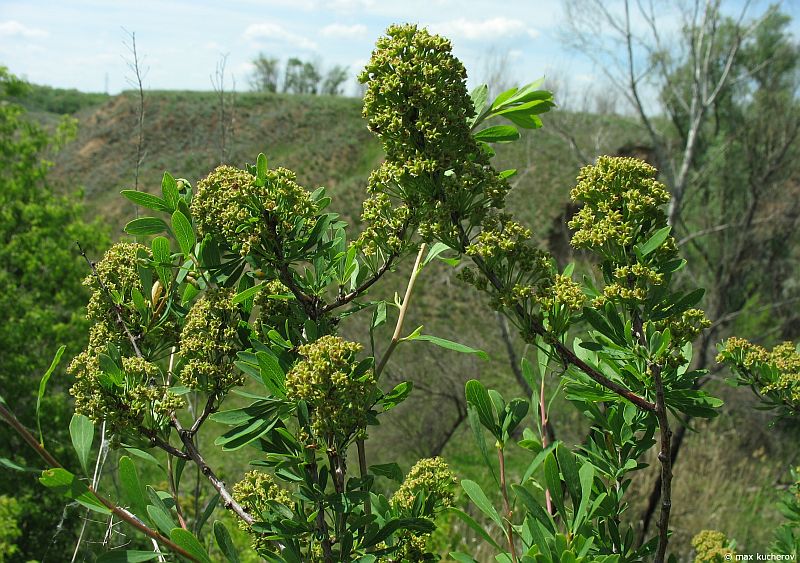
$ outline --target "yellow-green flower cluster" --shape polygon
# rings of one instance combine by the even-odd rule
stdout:
[[[453,237],[453,213],[478,224],[488,208],[502,206],[509,185],[491,167],[487,156],[479,147],[471,134],[468,119],[474,115],[473,105],[466,88],[466,72],[461,62],[453,56],[451,42],[414,25],[392,25],[378,41],[369,61],[359,79],[368,85],[364,98],[364,114],[371,130],[382,139],[387,161],[371,176],[368,190],[372,193],[384,193],[401,200],[409,209],[424,237]],[[397,222],[397,218],[389,217],[388,222]],[[378,223],[375,229],[386,229]],[[382,214],[380,220],[388,221]]]
[[[405,245],[404,236],[404,231],[409,219],[409,208],[403,204],[395,206],[387,193],[377,192],[369,195],[363,203],[362,222],[365,227],[355,244],[367,255],[374,255],[379,249],[389,254],[395,254],[400,252]]]
[[[301,312],[293,305],[294,297],[280,298],[274,296],[292,296],[290,291],[280,280],[269,280],[266,285],[256,296],[254,300],[254,306],[258,308],[257,323],[255,323],[255,331],[258,336],[263,338],[271,329],[282,331],[287,320],[296,322],[302,317]]]
[[[409,510],[413,507],[417,493],[421,491],[429,498],[434,498],[433,506],[438,510],[451,507],[454,499],[454,488],[457,483],[457,479],[443,458],[439,457],[421,459],[412,467],[401,485],[391,498],[392,505],[402,509]]]
[[[245,474],[242,480],[235,484],[233,488],[233,497],[247,512],[258,518],[264,512],[269,512],[271,501],[291,507],[293,503],[290,493],[278,485],[270,474],[254,470]]]
[[[108,249],[101,260],[94,265],[97,276],[93,273],[86,277],[83,283],[93,291],[87,309],[87,318],[98,323],[108,323],[111,332],[116,332],[116,318],[115,306],[111,296],[117,294],[123,304],[131,302],[131,292],[135,289],[143,293],[143,287],[139,275],[138,268],[140,261],[151,258],[151,251],[143,245],[137,243],[119,242]],[[131,308],[125,307],[126,321],[128,316],[137,316]]]
[[[246,473],[241,481],[235,484],[233,488],[233,499],[258,521],[262,519],[262,514],[268,513],[272,511],[271,503],[277,503],[289,507],[293,507],[293,501],[289,492],[279,486],[269,474],[255,470]],[[253,533],[252,545],[256,552],[269,547],[269,542],[263,534]],[[239,528],[252,533],[248,524],[242,520],[239,520]]]
[[[705,312],[699,309],[688,309],[678,317],[672,317],[666,321],[660,329],[669,328],[672,340],[682,343],[691,342],[705,329],[711,326],[711,321],[706,317]]]
[[[771,351],[738,337],[731,337],[725,341],[717,358],[718,362],[727,363],[745,379],[748,384],[755,384],[761,394],[768,394],[774,396],[781,402],[795,410],[800,409],[800,352],[792,342],[785,342],[774,347]]]
[[[218,167],[205,178],[198,182],[191,209],[200,234],[214,234],[222,237],[230,247],[245,255],[254,247],[259,247],[263,238],[269,238],[275,235],[282,239],[286,239],[301,219],[311,223],[316,210],[311,194],[296,182],[296,176],[292,171],[282,168],[267,171],[264,186],[259,186],[256,177],[246,171],[227,165]]]
[[[123,375],[121,380],[113,381],[113,375],[104,373],[100,366],[98,353],[84,351],[73,359],[67,371],[74,377],[75,381],[70,391],[75,399],[75,410],[97,422],[105,420],[107,426],[112,432],[133,431],[138,428],[155,430],[167,423],[169,414],[185,405],[181,398],[166,389],[163,376],[157,366],[141,358],[135,357],[123,357],[121,369]]]
[[[302,359],[287,374],[285,382],[288,399],[293,401],[304,400],[309,408],[313,432],[330,445],[340,445],[347,441],[353,434],[364,430],[367,422],[367,414],[373,403],[376,385],[372,368],[361,374],[353,372],[358,364],[357,355],[362,345],[331,335],[327,335],[314,342],[300,346],[298,352]]]
[[[241,315],[239,310],[232,300],[235,295],[234,289],[211,289],[196,301],[186,316],[180,340],[180,348],[185,364],[180,374],[180,379],[186,387],[212,392],[219,392],[243,383],[243,376],[234,366],[235,355],[239,351],[237,329]]]
[[[581,286],[575,282],[568,276],[559,274],[554,277],[552,285],[545,288],[538,297],[536,298],[543,310],[552,310],[558,304],[564,305],[568,311],[574,312],[581,311],[586,301],[586,297],[583,292]]]
[[[709,530],[703,530],[696,535],[692,540],[692,544],[696,551],[695,563],[725,563],[734,559],[735,552],[728,545],[728,541],[725,534],[717,531]]]
[[[664,186],[655,179],[657,172],[655,168],[640,160],[632,158],[600,156],[595,165],[583,167],[578,177],[578,183],[571,193],[572,200],[585,204],[570,222],[569,227],[576,230],[571,242],[576,248],[603,249],[610,253],[631,245],[640,227],[645,221],[665,224],[665,216],[660,207],[669,201],[669,194]],[[668,239],[667,245],[674,243]]]

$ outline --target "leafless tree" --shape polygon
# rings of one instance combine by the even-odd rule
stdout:
[[[123,42],[129,53],[129,57],[124,57],[125,62],[133,76],[126,77],[126,81],[136,90],[138,97],[138,104],[136,113],[137,117],[137,137],[136,154],[134,178],[134,190],[139,191],[139,182],[140,170],[146,154],[144,131],[145,103],[145,98],[143,82],[146,75],[149,69],[143,68],[141,65],[142,61],[137,50],[136,33],[122,28],[127,36],[127,40]],[[135,206],[135,214],[138,219],[138,206]]]

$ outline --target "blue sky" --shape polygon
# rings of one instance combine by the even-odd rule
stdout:
[[[126,30],[136,32],[137,46],[147,72],[144,83],[146,88],[210,90],[210,79],[223,52],[228,54],[228,89],[232,84],[229,77],[235,78],[237,91],[247,89],[251,60],[260,52],[283,59],[293,56],[320,61],[324,69],[338,63],[348,67],[353,77],[369,56],[376,37],[392,22],[416,22],[453,39],[456,54],[462,58],[473,80],[485,78],[488,51],[508,54],[510,78],[520,81],[545,75],[568,76],[575,89],[594,82],[600,75],[587,60],[566,50],[558,37],[564,21],[560,1],[506,0],[502,2],[463,0],[241,0],[213,2],[209,0],[85,0],[53,2],[34,0],[0,0],[0,63],[31,82],[87,91],[104,91],[107,83],[111,94],[128,88]],[[797,19],[797,2],[787,2],[783,8]],[[764,8],[765,3],[757,3],[756,11]]]

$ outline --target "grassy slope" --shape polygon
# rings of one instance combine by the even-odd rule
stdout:
[[[414,379],[418,389],[411,403],[373,432],[370,455],[377,462],[386,461],[400,453],[405,468],[417,457],[428,455],[446,426],[457,416],[457,403],[466,380],[477,376],[509,395],[520,393],[511,376],[495,318],[472,289],[464,287],[450,269],[437,265],[422,273],[406,329],[425,324],[425,332],[460,341],[489,351],[492,362],[441,354],[421,343],[401,347],[387,375],[393,379]],[[702,434],[689,436],[676,468],[674,508],[675,552],[687,555],[690,538],[702,528],[724,529],[747,550],[765,550],[778,516],[773,507],[775,485],[791,453],[780,448],[786,433],[768,431],[766,418],[754,415],[748,394],[722,389],[732,406]],[[360,117],[360,102],[353,99],[272,95],[250,93],[236,95],[232,133],[228,134],[226,161],[235,164],[251,161],[263,150],[273,166],[282,165],[297,171],[299,181],[310,188],[325,184],[333,198],[332,208],[352,222],[356,222],[367,176],[380,161],[382,151]],[[124,223],[133,218],[133,207],[118,195],[119,190],[133,185],[137,119],[134,95],[128,93],[79,110],[80,128],[77,140],[57,157],[53,176],[67,192],[82,186],[90,213],[107,217],[119,234]],[[195,182],[220,162],[219,123],[215,94],[192,92],[148,92],[145,121],[146,154],[140,177],[140,189],[157,192],[164,169]],[[563,253],[563,244],[557,241],[568,195],[579,163],[546,118],[545,129],[525,137],[520,143],[498,148],[497,167],[521,170],[509,203],[509,209],[532,227],[543,243],[550,241]],[[555,114],[548,118],[575,129],[577,141],[593,154],[611,153],[637,140],[637,127],[623,119],[587,115]],[[467,429],[462,424],[444,451],[462,475],[489,484],[491,480],[480,464]],[[558,400],[553,418],[559,438],[572,445],[581,441],[584,429],[580,415]],[[384,286],[383,297],[402,291],[410,264],[403,264]],[[634,484],[634,519],[653,475],[645,471]],[[356,319],[344,329],[353,339],[363,332],[367,319]],[[239,464],[221,469],[231,482],[242,472],[245,456],[239,456]],[[521,450],[511,458],[512,469],[520,472],[529,460]],[[448,535],[467,538],[466,531],[456,527]],[[389,340],[389,327],[380,333],[379,343]]]

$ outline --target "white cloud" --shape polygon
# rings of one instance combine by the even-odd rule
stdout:
[[[362,24],[345,25],[337,23],[333,23],[324,27],[321,31],[323,36],[328,37],[342,39],[347,39],[360,38],[366,36],[368,31],[367,27]]]
[[[344,12],[364,11],[369,9],[376,5],[375,0],[330,0],[325,3],[324,7],[335,11]]]
[[[481,40],[488,39],[495,40],[527,34],[532,39],[539,35],[539,31],[528,27],[523,21],[502,17],[496,17],[491,19],[481,20],[468,20],[464,18],[437,23],[429,26],[432,31],[453,38],[461,38],[469,40]]]
[[[259,24],[252,24],[245,29],[244,36],[248,40],[255,42],[262,40],[269,42],[285,42],[302,49],[315,50],[317,47],[316,43],[305,37],[291,32],[279,25],[271,23],[261,23]]]
[[[29,27],[15,20],[10,20],[8,21],[0,22],[0,36],[7,37],[12,37],[17,36],[29,39],[44,38],[50,34],[46,31],[41,29]]]

